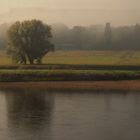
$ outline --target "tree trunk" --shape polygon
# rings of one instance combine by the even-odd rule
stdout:
[[[28,54],[28,59],[30,64],[34,64],[34,59],[30,56]]]
[[[33,58],[30,58],[29,62],[31,63],[29,64],[34,64],[34,62]]]

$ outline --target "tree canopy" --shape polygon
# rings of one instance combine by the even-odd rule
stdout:
[[[11,26],[8,31],[8,50],[9,54],[11,54],[14,61],[18,63],[22,63],[26,64],[28,59],[30,64],[39,63],[41,63],[42,58],[50,51],[52,51],[54,50],[54,46],[51,42],[52,35],[51,32],[51,27],[42,23],[42,21],[38,20],[25,20],[27,21],[20,22],[18,21],[16,22],[12,25]]]

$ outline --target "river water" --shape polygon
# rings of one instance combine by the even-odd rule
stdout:
[[[22,89],[10,90],[6,89],[4,90],[0,90],[0,140],[140,140],[140,93],[135,91],[68,91],[52,91],[44,90],[26,89]]]

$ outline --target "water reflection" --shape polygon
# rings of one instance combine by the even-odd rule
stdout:
[[[53,111],[54,101],[53,95],[48,93],[46,96],[45,91],[39,90],[35,90],[25,89],[20,90],[16,89],[17,90],[7,91],[9,90],[4,91],[8,94],[5,95],[7,106],[7,112],[8,124],[10,139],[13,140],[11,139],[15,140],[15,137],[14,137],[16,134],[16,139],[19,139],[23,137],[27,139],[35,139],[39,138],[41,140],[41,137],[49,137],[51,125],[51,116]]]
[[[103,91],[93,91],[89,92],[85,91],[68,91],[64,92],[60,91],[55,91],[51,92],[46,90],[24,89],[18,89],[14,90],[1,90],[0,95],[0,139],[5,140],[86,140],[119,140],[138,140],[140,137],[139,129],[140,131],[140,96],[139,92],[110,91],[107,92]]]

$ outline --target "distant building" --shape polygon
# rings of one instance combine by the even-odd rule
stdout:
[[[110,23],[106,23],[105,29],[104,33],[105,43],[106,46],[110,46],[112,41],[112,33],[111,24]]]

